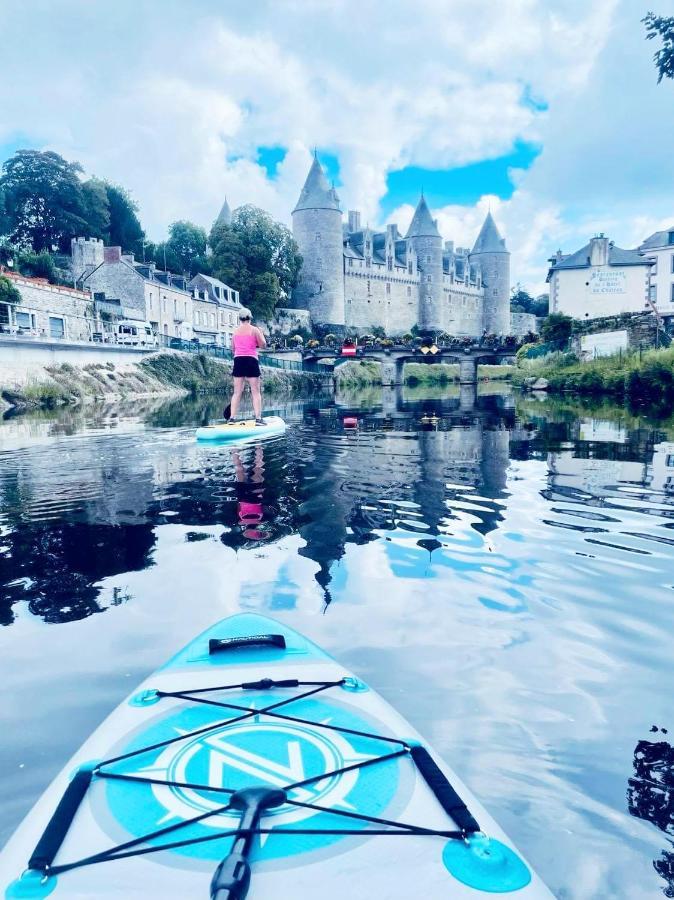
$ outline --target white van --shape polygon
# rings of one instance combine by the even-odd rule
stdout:
[[[117,323],[116,338],[116,343],[129,346],[145,346],[158,347],[158,340],[157,336],[154,332],[150,323],[133,320],[122,320]]]

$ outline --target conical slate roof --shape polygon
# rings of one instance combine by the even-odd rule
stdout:
[[[331,209],[340,211],[339,199],[334,187],[330,187],[324,172],[317,157],[315,155],[313,162],[294,211],[306,209]]]
[[[423,195],[422,195],[419,201],[407,233],[406,238],[425,236],[435,236],[440,237],[440,234]]]
[[[472,253],[498,252],[503,253],[508,252],[505,245],[505,241],[501,236],[490,211],[488,213],[473,248]]]
[[[231,224],[232,213],[230,207],[228,203],[227,198],[225,198],[223,205],[219,214],[215,222],[216,225],[227,225]]]

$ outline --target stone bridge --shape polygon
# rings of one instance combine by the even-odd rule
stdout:
[[[306,351],[303,356],[303,367],[308,371],[316,370],[321,363],[333,361],[335,367],[353,360],[372,360],[380,363],[382,368],[382,384],[386,386],[403,384],[403,368],[406,363],[434,364],[439,363],[459,363],[459,381],[464,384],[473,384],[477,382],[477,368],[479,363],[502,363],[513,358],[519,345],[505,346],[501,345],[489,347],[476,344],[457,348],[437,347],[424,353],[421,348],[413,347],[372,348],[359,347],[355,356],[343,356],[341,351],[322,348]]]

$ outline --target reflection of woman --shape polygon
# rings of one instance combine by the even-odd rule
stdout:
[[[234,387],[229,414],[225,410],[225,418],[231,421],[236,419],[245,384],[247,381],[250,387],[256,425],[265,425],[262,415],[262,406],[260,386],[260,369],[258,359],[258,349],[266,347],[266,341],[260,329],[252,325],[250,311],[243,307],[239,314],[240,324],[233,334],[233,346],[234,358],[233,375]]]
[[[264,458],[262,446],[255,447],[252,473],[249,477],[238,450],[232,450],[232,457],[235,468],[238,524],[242,529],[244,537],[253,540],[260,540],[266,538],[266,532],[261,528],[255,526],[261,526],[264,516],[264,511],[262,502],[264,493]]]

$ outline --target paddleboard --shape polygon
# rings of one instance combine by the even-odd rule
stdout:
[[[7,898],[85,898],[253,900],[345,900],[406,900],[410,898],[466,900],[501,893],[526,900],[548,900],[553,896],[471,792],[401,716],[359,678],[303,636],[280,623],[258,615],[244,614],[225,619],[192,641],[136,689],[91,736],[38,801],[0,855],[0,896]]]
[[[256,425],[254,419],[232,422],[221,423],[198,428],[196,432],[196,439],[200,441],[220,441],[239,440],[249,438],[259,438],[282,434],[287,428],[285,421],[280,416],[269,416],[264,419],[266,425]]]

